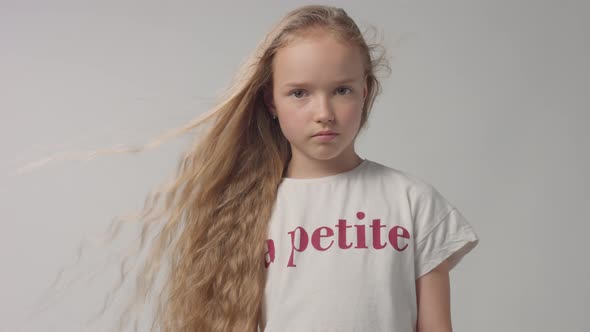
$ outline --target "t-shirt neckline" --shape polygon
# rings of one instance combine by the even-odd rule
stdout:
[[[321,177],[313,178],[294,178],[282,177],[282,183],[301,184],[321,183],[330,182],[338,180],[342,178],[349,177],[360,171],[362,169],[370,162],[366,158],[354,168],[350,170],[343,172],[331,175]]]

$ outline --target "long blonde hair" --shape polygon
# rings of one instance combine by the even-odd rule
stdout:
[[[291,157],[290,146],[264,102],[263,93],[272,87],[272,63],[274,54],[296,37],[300,37],[311,28],[323,28],[340,40],[355,46],[361,50],[368,92],[363,106],[360,130],[364,128],[375,99],[381,93],[381,86],[375,75],[379,66],[389,70],[383,46],[376,44],[366,44],[363,34],[343,9],[329,6],[308,5],[292,10],[276,23],[236,74],[221,102],[209,112],[167,135],[168,139],[184,134],[208,122],[210,126],[203,137],[198,137],[179,162],[176,173],[172,180],[148,195],[143,209],[136,216],[115,220],[108,232],[110,241],[117,235],[123,222],[140,221],[141,235],[135,255],[147,245],[148,234],[155,226],[159,226],[137,277],[135,295],[119,321],[119,330],[123,327],[132,310],[152,292],[158,276],[166,271],[163,287],[157,298],[158,305],[151,329],[157,327],[162,331],[256,331],[259,318],[265,283],[264,257],[266,248],[267,227],[277,190]],[[161,138],[138,149],[112,150],[107,152],[138,152],[162,142]],[[121,265],[121,281],[127,277],[126,260],[134,256],[130,254]]]

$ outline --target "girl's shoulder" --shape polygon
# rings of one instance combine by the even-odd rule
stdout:
[[[407,170],[382,164],[375,161],[369,160],[369,164],[367,168],[367,173],[376,178],[381,183],[387,186],[393,186],[398,189],[404,190],[411,197],[417,198],[428,195],[433,196],[440,194],[433,184],[421,176]]]

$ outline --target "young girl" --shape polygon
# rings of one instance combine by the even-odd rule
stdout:
[[[407,173],[360,157],[355,150],[355,139],[368,120],[373,103],[382,88],[374,73],[384,58],[374,56],[375,46],[367,44],[354,21],[340,8],[312,5],[294,9],[275,25],[239,72],[223,102],[210,113],[179,131],[185,133],[207,120],[213,120],[212,126],[184,157],[173,182],[163,192],[166,198],[162,215],[165,219],[139,276],[138,293],[144,296],[151,292],[156,277],[165,266],[168,271],[154,322],[161,331],[339,331],[451,331],[449,272],[478,242],[478,237],[463,215],[431,185]],[[159,194],[144,209],[144,234],[155,222],[150,207],[159,202]]]

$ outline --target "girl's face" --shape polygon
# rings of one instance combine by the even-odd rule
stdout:
[[[357,157],[354,151],[354,139],[359,129],[363,105],[367,92],[361,55],[359,49],[342,43],[326,32],[303,38],[298,38],[285,47],[278,50],[273,60],[273,87],[270,111],[277,115],[281,130],[291,145],[293,161],[327,160],[339,157],[342,161]],[[335,132],[335,136],[315,136],[318,132],[327,130]]]

